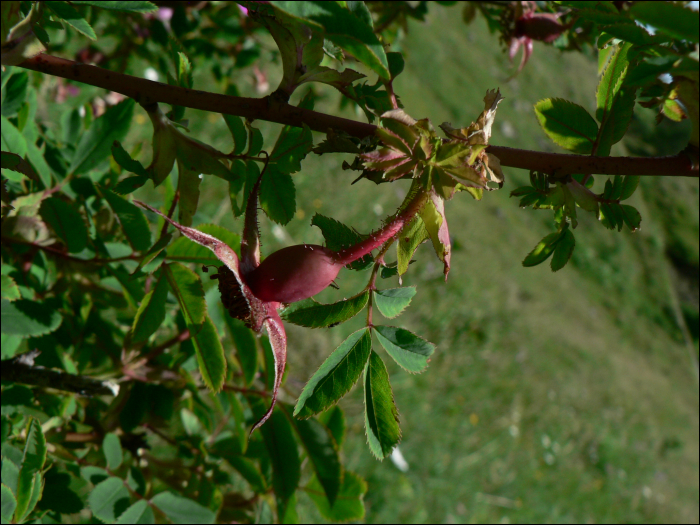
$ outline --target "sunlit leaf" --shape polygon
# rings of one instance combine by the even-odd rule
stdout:
[[[359,378],[371,351],[371,337],[368,329],[364,328],[353,333],[334,350],[308,382],[300,395],[294,410],[294,416],[305,418],[329,408],[348,392]]]
[[[116,214],[123,231],[127,239],[134,250],[143,251],[148,250],[151,245],[151,236],[148,223],[142,211],[135,205],[123,198],[117,195],[108,189],[103,188],[102,193],[105,199]]]
[[[573,233],[567,229],[562,235],[555,248],[551,263],[551,269],[556,272],[565,266],[571,257],[575,246],[575,239]]]
[[[46,440],[40,424],[36,419],[31,418],[27,429],[25,446],[17,480],[15,516],[21,522],[33,509],[40,497],[43,485],[43,481],[40,473],[46,460],[47,454]]]
[[[97,37],[93,29],[90,25],[80,14],[76,9],[71,6],[68,2],[57,1],[55,2],[50,2],[46,4],[49,9],[55,13],[58,17],[76,30],[92,40],[96,40]]]
[[[95,168],[109,157],[114,141],[122,141],[128,132],[133,114],[135,101],[129,98],[114,106],[108,108],[103,115],[94,120],[88,129],[81,137],[72,159],[69,171],[75,175],[87,172]]]
[[[364,373],[365,421],[365,428],[370,449],[378,459],[382,459],[388,455],[399,442],[401,438],[401,432],[399,427],[398,412],[395,405],[386,367],[381,359],[375,352],[371,351]]]
[[[697,12],[693,10],[690,6],[684,6],[663,2],[642,2],[631,6],[629,13],[636,19],[655,28],[660,31],[669,35],[674,38],[683,39],[696,43],[700,42],[699,27]]]
[[[229,315],[225,313],[225,321],[236,348],[236,355],[241,366],[245,383],[249,385],[253,382],[257,374],[257,358],[258,354],[255,334],[238,319],[234,319]]]
[[[430,357],[433,353],[435,349],[435,345],[419,337],[406,329],[388,326],[374,326],[373,328],[378,340],[385,349],[398,364],[407,371],[414,373],[422,372],[426,367]]]
[[[88,234],[83,218],[77,210],[75,206],[70,205],[57,196],[53,196],[43,201],[41,207],[41,214],[46,223],[49,224],[54,231],[65,244],[69,253],[77,253],[81,251],[87,246]]]
[[[332,507],[341,485],[343,474],[336,442],[328,428],[314,419],[303,420],[299,419],[294,421],[302,443],[312,464],[317,477],[323,488]]]
[[[98,483],[90,493],[88,497],[88,504],[94,516],[103,521],[109,523],[116,521],[117,517],[123,513],[130,505],[130,500],[129,493],[122,479],[115,477],[110,477]]]
[[[156,11],[159,8],[151,2],[147,1],[134,0],[122,1],[106,1],[84,0],[76,0],[71,3],[78,4],[89,5],[103,9],[128,12],[148,13]]]
[[[324,327],[344,322],[358,314],[366,305],[369,298],[369,292],[364,292],[349,299],[330,304],[324,304],[318,303],[310,299],[294,303],[280,313],[282,319],[305,327],[314,328]]]
[[[332,250],[337,251],[355,245],[367,237],[362,235],[353,229],[334,219],[318,214],[314,214],[311,221],[311,226],[316,226],[320,228],[326,242],[326,247]],[[355,261],[346,267],[355,270],[362,270],[368,268],[374,263],[370,253],[362,258]]]
[[[525,267],[535,266],[545,261],[553,252],[562,234],[561,232],[554,232],[544,237],[530,253],[525,258],[522,263]]]
[[[397,267],[399,275],[403,275],[407,270],[414,253],[418,246],[423,242],[429,238],[429,234],[421,218],[417,216],[401,231],[398,237],[397,248],[397,257],[398,263]]]
[[[150,501],[155,507],[163,511],[169,520],[176,524],[189,524],[196,523],[207,524],[214,523],[217,515],[211,510],[192,500],[168,491],[155,495]]]
[[[416,293],[416,286],[410,286],[408,287],[380,290],[375,290],[373,297],[373,304],[377,306],[382,315],[388,318],[394,318],[401,314],[405,308],[409,305],[413,297]]]
[[[321,485],[315,475],[311,479],[307,485],[307,493],[314,502],[319,511],[324,518],[328,520],[340,522],[351,521],[362,521],[365,515],[365,510],[363,502],[363,497],[368,489],[367,483],[359,476],[352,472],[346,471],[343,477],[343,481],[335,501],[332,505],[325,496]]]
[[[621,209],[623,213],[623,219],[625,223],[631,231],[636,231],[640,228],[642,217],[641,219],[641,215],[637,209],[631,206],[627,205],[621,205]]]
[[[115,470],[120,466],[123,460],[123,452],[119,438],[115,433],[108,432],[105,436],[102,443],[102,451],[105,457],[108,469]]]
[[[43,335],[54,331],[61,325],[62,317],[56,303],[48,301],[42,303],[24,299],[19,299],[12,302],[2,298],[1,304],[2,320],[0,324],[2,333],[10,335],[16,335],[26,337]]]
[[[384,49],[370,26],[364,21],[334,2],[323,2],[319,1],[301,2],[273,1],[272,5],[292,15],[312,22],[322,27],[326,38],[350,53],[356,58],[375,72],[383,79],[388,81],[390,77],[386,55]]]
[[[155,518],[152,507],[150,507],[147,500],[139,500],[124,511],[116,522],[118,524],[130,525],[135,524],[151,524],[155,523]]]
[[[295,198],[296,192],[293,180],[289,174],[281,171],[274,166],[269,166],[262,179],[260,187],[260,204],[262,208],[271,220],[280,224],[286,224],[292,219],[296,210],[296,203]]]
[[[534,107],[537,118],[546,134],[558,145],[574,153],[585,154],[591,153],[598,133],[598,127],[592,116],[582,107],[567,100],[557,98],[541,100]]]

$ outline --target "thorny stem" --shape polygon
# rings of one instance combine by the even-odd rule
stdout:
[[[346,265],[362,257],[394,237],[415,216],[425,203],[428,197],[426,193],[422,191],[413,197],[413,200],[398,214],[392,219],[382,228],[375,233],[370,234],[368,238],[348,248],[337,251],[334,257],[336,262]]]
[[[365,289],[370,292],[369,301],[368,299],[367,326],[369,327],[373,326],[373,296],[371,292],[376,289],[376,280],[379,269],[382,265],[384,256],[392,245],[396,237],[391,237],[381,248],[375,259],[375,260],[370,279]],[[424,204],[425,199],[421,198],[419,199],[420,196],[416,196],[413,202],[419,201]],[[409,219],[403,222],[403,226],[411,220]],[[419,205],[417,209],[421,209]]]
[[[266,97],[259,99],[223,95],[168,85],[45,54],[41,54],[25,61],[17,66],[115,91],[144,104],[161,102],[196,109],[301,127],[305,124],[312,130],[326,133],[330,129],[341,130],[360,139],[375,134],[376,126],[292,106]],[[501,166],[513,167],[550,173],[556,171],[559,175],[579,173],[592,174],[699,177],[698,166],[684,153],[666,157],[597,157],[539,152],[491,145],[485,150],[499,158]]]

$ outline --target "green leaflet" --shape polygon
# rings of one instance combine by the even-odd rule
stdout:
[[[129,493],[122,479],[117,477],[110,477],[98,483],[89,494],[88,499],[88,504],[94,516],[103,521],[109,523],[114,522],[122,512],[128,508],[130,501]]]
[[[399,442],[401,438],[397,409],[395,405],[386,367],[381,359],[375,352],[371,351],[365,370],[364,386],[365,406],[365,426],[369,447],[373,454],[380,460],[385,458]]]
[[[686,40],[696,43],[700,42],[698,17],[697,12],[690,8],[663,2],[644,2],[633,5],[630,9],[630,14],[639,21],[652,26],[656,29],[674,38]]]
[[[603,73],[597,89],[596,97],[597,101],[596,118],[601,124],[601,127],[605,125],[615,102],[615,98],[623,84],[630,63],[628,53],[632,47],[632,43],[624,43],[616,49]]]
[[[55,302],[48,300],[42,303],[23,299],[19,299],[12,302],[2,298],[1,305],[1,330],[3,334],[14,335],[26,337],[40,336],[54,331],[61,325],[62,317],[58,310]]]
[[[625,85],[626,78],[634,67],[634,63],[630,61],[628,54],[632,46],[632,43],[626,43],[615,50],[601,78],[597,92],[597,104],[596,117],[601,124],[598,134],[595,153],[600,156],[606,156],[610,154],[611,146],[621,140],[626,132],[633,115],[637,88]],[[633,24],[629,24],[635,29],[646,33],[643,29]]]
[[[110,2],[89,0],[76,0],[71,3],[76,4],[89,5],[103,9],[127,12],[149,13],[157,10],[158,9],[156,5],[149,1],[141,1],[137,0],[131,1],[114,1]]]
[[[627,175],[629,176],[625,176],[623,181],[619,199],[621,200],[625,200],[631,197],[637,188],[640,180],[640,176]]]
[[[152,273],[160,267],[160,264],[165,257],[165,253],[162,252],[169,245],[172,238],[172,233],[166,233],[156,241],[156,242],[141,259],[137,267],[131,275],[137,275],[142,268],[145,273]]]
[[[306,486],[308,495],[314,502],[319,511],[324,518],[331,521],[341,522],[350,521],[362,521],[365,515],[365,510],[363,502],[363,497],[368,489],[367,483],[361,477],[354,473],[349,471],[345,471],[340,489],[335,503],[331,504],[323,494],[323,488],[315,474]]]
[[[166,491],[156,495],[150,500],[153,505],[163,511],[168,518],[175,524],[189,524],[194,523],[209,524],[215,522],[216,515],[213,511],[190,499],[181,496],[169,491]]]
[[[102,193],[105,199],[116,214],[123,231],[129,243],[135,251],[145,251],[149,249],[151,245],[151,236],[147,221],[141,209],[108,189],[102,187]]]
[[[183,316],[192,335],[196,334],[204,323],[206,315],[206,305],[201,281],[198,275],[186,267],[179,263],[170,263],[163,266],[164,275],[167,280],[172,292],[179,302]]]
[[[201,329],[196,334],[192,334],[192,339],[195,349],[200,371],[204,382],[210,390],[217,392],[222,388],[225,381],[227,365],[222,345],[219,336],[213,323],[208,315],[206,315]]]
[[[96,40],[97,37],[93,29],[90,25],[80,14],[80,13],[67,2],[49,2],[46,6],[60,19],[80,33],[86,36],[92,40]]]
[[[311,419],[305,420],[295,419],[294,423],[302,443],[313,466],[317,478],[322,486],[328,500],[332,507],[335,502],[342,482],[343,474],[336,442],[330,430],[317,420]]]
[[[397,248],[397,264],[398,274],[402,275],[406,272],[415,251],[420,244],[429,238],[429,234],[421,218],[417,215],[410,223],[401,230],[396,244]]]
[[[123,454],[119,438],[115,433],[108,432],[105,436],[102,443],[102,451],[105,457],[107,466],[109,469],[114,470],[118,469],[123,460]]]
[[[289,126],[285,126],[281,131],[270,157],[270,164],[276,164],[276,167],[282,172],[291,174],[301,170],[301,162],[311,150],[313,146],[313,142],[311,130],[307,125],[302,128]],[[314,104],[310,104],[310,110]]]
[[[265,480],[261,474],[255,462],[242,456],[231,456],[233,457],[224,456],[234,469],[236,469],[241,475],[250,485],[253,490],[257,492],[263,492],[267,490],[267,486]]]
[[[360,242],[367,237],[360,234],[348,226],[334,219],[318,214],[314,214],[311,221],[311,225],[320,228],[326,242],[326,247],[332,250],[337,251],[354,245]],[[371,254],[369,254],[347,266],[347,267],[354,270],[362,270],[368,268],[374,263]]]
[[[369,329],[363,328],[353,333],[335,349],[308,382],[301,393],[294,410],[294,417],[307,418],[328,408],[334,404],[350,390],[360,376],[371,351],[371,339]]]
[[[389,326],[373,326],[374,332],[381,344],[393,359],[403,368],[407,371],[413,373],[418,373],[424,371],[427,366],[430,357],[433,353],[435,349],[435,345],[421,338],[408,330],[401,328]]]
[[[29,76],[27,72],[18,68],[14,68],[6,73],[9,77],[2,87],[2,115],[6,117],[12,117],[17,115],[26,99],[29,80]],[[20,124],[19,129],[25,129]]]
[[[21,297],[19,289],[12,277],[8,275],[1,275],[2,285],[2,291],[1,298],[7,300],[11,302]]]
[[[279,224],[287,224],[294,216],[296,209],[295,197],[296,193],[294,183],[290,174],[281,171],[274,165],[270,165],[264,175],[261,182],[259,198],[261,207],[269,218],[273,221]]]
[[[150,524],[155,523],[155,518],[153,510],[145,499],[143,500],[139,500],[124,511],[116,522],[118,524]]]
[[[335,324],[344,322],[358,314],[367,304],[369,297],[369,292],[364,292],[349,299],[330,304],[324,304],[318,303],[310,299],[294,303],[281,312],[282,319],[298,325],[313,328],[326,327]]]
[[[257,365],[258,354],[255,334],[241,321],[233,318],[224,311],[224,318],[236,348],[236,355],[240,364],[246,385],[250,385],[253,381],[257,373],[258,363]]]
[[[69,171],[75,175],[87,172],[95,168],[109,157],[114,140],[122,141],[130,127],[135,101],[131,99],[127,99],[107,109],[105,113],[93,121],[89,128],[81,137],[72,159]]]
[[[137,309],[139,304],[144,299],[143,283],[136,279],[133,279],[132,277],[120,263],[115,265],[106,265],[105,268],[106,272],[116,279],[124,292],[124,297],[132,308]]]
[[[51,226],[54,231],[67,247],[69,253],[77,253],[83,250],[87,245],[88,234],[83,218],[76,208],[70,205],[57,196],[53,196],[42,201],[41,208],[41,214],[43,219]]]
[[[640,227],[642,218],[638,210],[632,206],[626,205],[620,205],[623,213],[623,219],[625,223],[632,232],[637,231]]]
[[[573,233],[568,229],[563,232],[563,233],[555,248],[551,263],[551,269],[555,272],[564,267],[569,260],[573,252],[575,245],[575,239]]]
[[[27,429],[27,437],[17,480],[15,519],[20,523],[34,508],[40,498],[43,487],[42,471],[47,455],[46,441],[39,421],[31,417]]]
[[[240,117],[225,114],[222,115],[231,134],[233,139],[234,145],[232,153],[239,154],[244,150],[247,142],[247,131]]]
[[[433,193],[430,200],[428,200],[419,213],[421,219],[433,245],[434,250],[437,256],[443,263],[445,277],[449,273],[451,256],[451,245],[444,205],[444,200],[437,195]]]
[[[526,257],[521,264],[526,267],[535,266],[545,261],[553,252],[556,246],[557,241],[561,238],[562,232],[554,232],[544,237]]]
[[[260,428],[272,465],[272,482],[278,503],[278,514],[283,515],[288,502],[298,487],[301,475],[300,471],[301,465],[297,444],[294,438],[291,423],[282,411],[277,408],[272,414],[267,422]],[[261,398],[248,398],[256,418],[264,413],[266,408]]]
[[[3,523],[12,523],[13,517],[17,504],[15,497],[10,488],[3,483],[0,487],[1,501],[0,514]]]
[[[117,163],[126,170],[137,175],[150,178],[148,172],[138,160],[133,160],[118,140],[115,140],[112,144],[112,155]]]
[[[317,419],[329,429],[338,446],[342,446],[345,437],[346,427],[346,422],[344,414],[341,408],[336,405],[328,410],[318,415]]]
[[[192,171],[183,167],[178,161],[178,183],[177,190],[180,196],[178,204],[179,208],[179,214],[178,216],[180,224],[188,227],[192,225],[192,221],[197,209],[199,200],[201,179],[198,171]]]
[[[27,152],[27,143],[25,138],[13,124],[4,116],[0,116],[1,125],[0,126],[0,145],[3,151],[13,153],[23,158]]]
[[[416,293],[416,286],[411,286],[407,287],[373,291],[373,304],[376,305],[382,315],[388,318],[394,318],[401,314],[405,308],[409,305],[413,297]]]
[[[309,21],[315,26],[321,26],[325,32],[324,37],[351,54],[357,59],[375,72],[385,81],[391,80],[386,54],[380,42],[374,33],[372,27],[363,19],[356,16],[336,3],[318,1],[302,2],[275,1],[270,3],[293,16]]]
[[[591,154],[598,132],[598,127],[592,116],[582,107],[567,100],[556,98],[543,100],[535,104],[534,108],[538,121],[547,135],[558,145],[574,153]]]

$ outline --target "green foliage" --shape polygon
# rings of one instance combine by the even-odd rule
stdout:
[[[401,436],[399,425],[398,412],[395,405],[387,370],[382,360],[375,352],[371,351],[364,372],[365,424],[368,443],[371,451],[378,459],[382,459],[391,453],[400,440]]]

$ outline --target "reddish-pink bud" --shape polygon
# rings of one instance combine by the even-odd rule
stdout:
[[[538,13],[536,14],[526,14],[516,20],[514,36],[519,37],[526,37],[531,39],[551,43],[568,27],[559,22],[559,14],[549,13]]]
[[[325,289],[337,276],[343,264],[336,261],[333,250],[317,245],[296,245],[279,250],[263,260],[261,264],[246,276],[247,284],[254,295],[263,301],[272,302],[291,303],[311,297]]]

